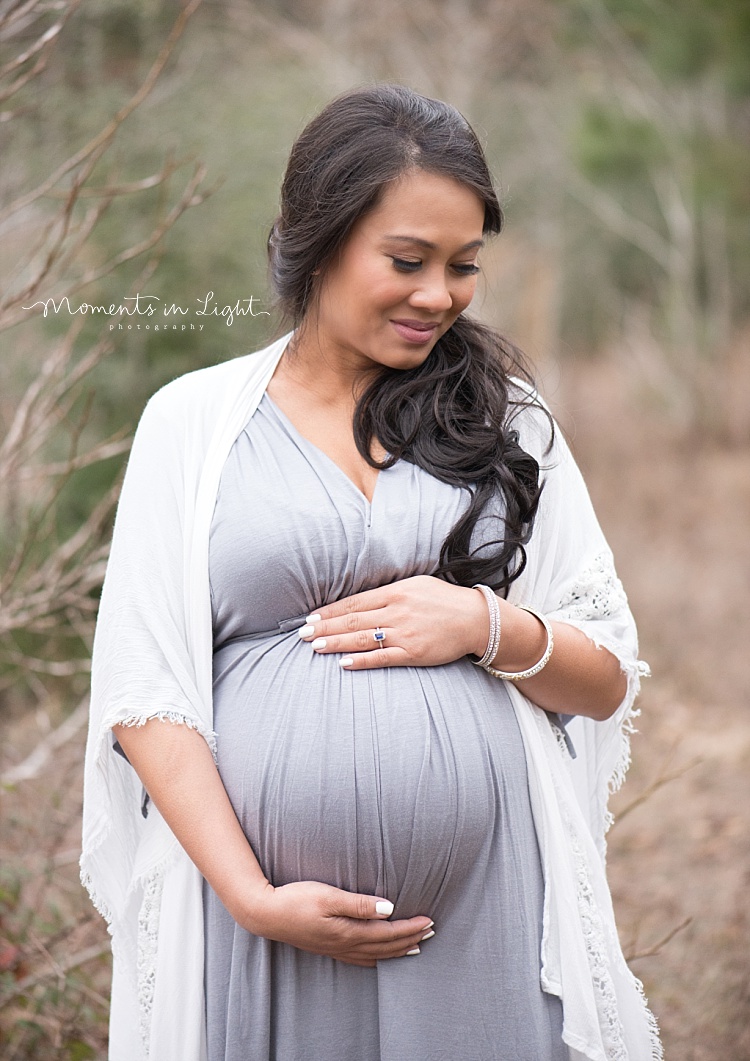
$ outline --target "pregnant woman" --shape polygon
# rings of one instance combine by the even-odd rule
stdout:
[[[619,949],[603,867],[607,791],[627,765],[625,735],[640,674],[633,621],[578,470],[509,344],[467,316],[485,239],[500,230],[502,215],[478,139],[458,111],[398,86],[382,85],[350,92],[329,105],[301,134],[291,154],[269,243],[272,284],[293,330],[258,353],[181,377],[153,396],[138,427],[123,489],[97,627],[85,785],[83,879],[111,925],[114,959],[110,1057],[117,1061],[649,1061],[661,1055],[653,1019]]]

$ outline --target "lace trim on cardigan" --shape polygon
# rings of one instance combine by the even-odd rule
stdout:
[[[617,997],[608,966],[608,954],[605,937],[604,926],[590,879],[588,866],[584,851],[579,842],[564,799],[553,771],[552,779],[561,813],[573,855],[576,875],[576,898],[582,933],[586,950],[604,1050],[607,1061],[628,1061],[628,1052],[623,1037],[624,1033],[618,1010]]]
[[[607,1061],[628,1061],[630,1055],[624,1041],[624,1031],[619,1015],[615,990],[607,964],[605,936],[605,928],[589,878],[587,861],[570,821],[565,806],[561,804],[563,818],[567,827],[575,862],[578,883],[577,898],[583,933],[600,1019],[600,1027]],[[651,1048],[651,1061],[663,1061],[664,1057],[657,1020],[649,1008],[642,982],[628,969],[645,1012]]]
[[[627,606],[627,598],[622,584],[615,571],[611,554],[605,550],[596,555],[589,566],[570,587],[564,597],[557,611],[564,611],[569,618],[581,620],[605,619],[613,616]]]
[[[611,619],[629,606],[622,583],[616,574],[611,553],[602,549],[568,589],[554,615],[582,630],[598,648],[606,648],[620,660],[620,665],[628,680],[627,708],[620,727],[620,751],[612,775],[608,780],[608,794],[612,794],[620,788],[630,764],[630,736],[636,731],[634,722],[641,713],[633,707],[639,690],[641,678],[651,676],[650,668],[645,661],[626,662],[621,658],[619,645],[588,625],[590,621]],[[605,804],[602,808],[602,823],[605,835],[613,823],[613,816]]]
[[[576,875],[576,895],[581,927],[589,965],[605,1055],[608,1061],[630,1061],[620,1018],[616,992],[609,969],[609,955],[619,949],[619,943],[615,938],[608,949],[606,929],[590,879],[588,861],[580,843],[553,771],[553,783],[573,855]],[[663,1061],[663,1050],[659,1036],[658,1022],[649,1008],[641,981],[628,970],[643,1005],[648,1025],[651,1048],[651,1061]]]
[[[623,1037],[624,1031],[619,1017],[616,993],[608,967],[607,954],[603,924],[589,877],[587,861],[570,822],[565,807],[561,805],[574,857],[577,879],[577,902],[599,1017],[600,1028],[607,1061],[628,1061],[628,1053]]]
[[[137,965],[137,985],[140,1033],[146,1054],[148,1057],[151,1020],[156,980],[156,972],[159,922],[164,879],[164,871],[161,867],[146,879],[138,920]]]
[[[112,911],[109,906],[96,889],[92,875],[82,864],[83,856],[79,862],[80,871],[79,875],[82,886],[85,888],[93,905],[97,911],[105,920],[110,927],[114,919]]]
[[[165,872],[170,859],[169,857],[140,882],[143,892],[137,923],[137,992],[139,1016],[139,1032],[147,1057],[148,1053],[156,980],[160,914]],[[140,727],[153,718],[173,724],[182,724],[200,733],[207,742],[215,761],[217,755],[216,734],[205,727],[197,720],[177,711],[164,710],[157,712],[135,714],[111,721],[104,732],[116,724],[131,727]],[[89,895],[94,906],[107,922],[111,933],[114,919],[112,911],[96,889],[91,873],[84,867],[84,859],[82,855],[80,878]]]

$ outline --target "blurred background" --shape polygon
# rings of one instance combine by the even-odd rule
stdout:
[[[106,930],[78,883],[81,776],[92,629],[120,474],[134,426],[150,392],[184,371],[251,351],[278,333],[266,281],[265,244],[289,147],[306,122],[332,95],[360,83],[389,78],[454,103],[478,129],[497,179],[506,214],[506,230],[484,254],[482,285],[473,310],[523,347],[577,454],[639,623],[643,657],[650,662],[628,783],[614,801],[618,819],[610,834],[609,871],[624,948],[653,1005],[671,1061],[750,1060],[750,920],[745,899],[750,881],[750,750],[748,658],[750,547],[750,7],[745,0],[324,0],[121,0],[0,0],[0,857],[0,1036],[4,1060],[105,1058],[109,962]]]

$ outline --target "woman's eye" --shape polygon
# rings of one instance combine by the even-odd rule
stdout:
[[[399,258],[391,256],[392,264],[398,271],[407,272],[414,272],[418,270],[422,267],[423,263],[421,259],[412,260]],[[451,266],[454,272],[461,276],[475,275],[480,271],[479,266],[474,263],[458,263]]]
[[[421,260],[409,260],[392,257],[392,261],[395,268],[400,271],[409,272],[418,270],[422,264]]]

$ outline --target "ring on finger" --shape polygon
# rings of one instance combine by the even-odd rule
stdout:
[[[373,634],[373,638],[377,643],[382,644],[386,640],[386,635],[383,629],[378,626],[375,630]]]

